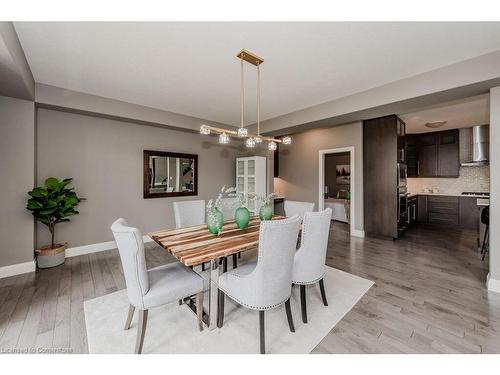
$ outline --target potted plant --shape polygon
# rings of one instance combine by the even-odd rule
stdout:
[[[239,208],[236,209],[234,218],[238,228],[243,229],[247,228],[249,224],[250,218],[250,213],[246,205],[245,193],[237,193],[235,188],[231,188],[235,190],[228,196],[233,197],[237,197],[239,202]]]
[[[262,195],[252,194],[252,198],[258,201],[262,202],[262,204],[259,211],[259,217],[261,221],[270,220],[272,219],[273,213],[272,201],[277,195],[276,193],[272,193],[266,196]]]
[[[34,218],[47,226],[51,235],[51,244],[37,249],[35,251],[37,255],[37,264],[39,268],[46,268],[56,266],[65,262],[65,244],[55,244],[55,228],[58,223],[70,221],[69,217],[80,213],[74,209],[84,198],[78,197],[73,188],[66,187],[71,183],[72,179],[68,178],[61,181],[54,177],[50,177],[45,180],[44,185],[40,187],[36,187],[28,193],[30,197],[27,202],[26,208],[31,211]]]

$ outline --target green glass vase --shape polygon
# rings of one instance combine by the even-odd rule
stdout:
[[[249,210],[245,207],[239,207],[235,212],[235,216],[234,218],[238,228],[243,229],[247,228],[249,224],[250,218],[250,214]]]
[[[219,235],[221,232],[224,224],[224,220],[222,212],[219,209],[215,208],[207,213],[207,217],[206,219],[209,232],[215,235]]]
[[[264,204],[266,205],[262,205],[259,211],[259,217],[261,221],[270,220],[272,219],[273,214],[273,210],[270,204]]]

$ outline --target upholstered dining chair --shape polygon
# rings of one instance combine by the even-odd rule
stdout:
[[[229,272],[223,273],[219,278],[219,291],[218,326],[222,328],[224,319],[224,299],[226,295],[243,307],[259,311],[260,343],[260,353],[265,354],[265,311],[276,308],[284,304],[287,316],[290,331],[295,332],[291,310],[290,303],[293,262],[300,225],[300,219],[297,215],[289,219],[261,222],[258,248],[258,257],[256,262],[247,263]]]
[[[149,309],[169,303],[185,297],[196,295],[197,314],[199,330],[203,330],[202,316],[203,312],[203,281],[202,277],[189,268],[177,262],[164,265],[148,270],[147,271],[144,250],[144,246],[141,233],[137,228],[129,227],[126,221],[121,218],[112,223],[111,229],[117,244],[122,264],[130,306],[124,329],[129,330],[136,307],[139,311],[139,315],[135,351],[136,355],[142,352]]]
[[[295,254],[292,281],[293,284],[300,286],[301,309],[303,323],[307,323],[306,294],[306,285],[319,283],[320,290],[324,306],[328,306],[323,279],[325,272],[325,266],[326,256],[332,212],[331,208],[328,208],[320,212],[306,212],[304,215],[300,247]]]
[[[293,201],[285,200],[284,205],[285,216],[290,217],[295,216],[293,215],[298,215],[301,219],[302,220],[305,212],[312,212],[314,209],[314,202],[309,202]]]
[[[176,228],[179,228],[204,224],[206,222],[205,213],[205,200],[192,200],[190,201],[182,201],[174,202],[173,205]]]

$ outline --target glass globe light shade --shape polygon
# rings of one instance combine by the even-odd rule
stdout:
[[[290,145],[292,142],[292,140],[290,136],[286,136],[282,138],[282,143],[286,145]]]
[[[276,142],[271,141],[271,142],[268,143],[268,148],[270,151],[274,151],[277,150],[277,146]]]
[[[248,134],[248,130],[245,128],[239,128],[238,131],[238,137],[246,137]]]
[[[246,147],[251,148],[255,147],[256,143],[254,138],[250,137],[251,138],[247,138],[246,143]]]
[[[210,133],[211,132],[209,127],[208,126],[203,124],[203,125],[200,126],[200,134],[205,135],[209,135]]]
[[[229,143],[230,137],[224,132],[219,135],[219,143],[224,144],[225,144]]]

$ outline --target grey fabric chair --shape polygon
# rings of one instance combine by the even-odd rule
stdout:
[[[307,202],[295,201],[285,200],[284,205],[285,216],[290,217],[295,216],[293,215],[298,215],[301,219],[302,220],[305,212],[312,212],[314,209],[315,203],[313,202]]]
[[[293,262],[298,234],[300,227],[300,219],[297,215],[288,219],[262,222],[260,226],[260,234],[258,248],[258,258],[256,262],[245,264],[229,272],[222,274],[219,278],[219,305],[218,326],[222,328],[224,317],[224,301],[225,295],[244,307],[259,311],[260,341],[260,352],[265,354],[265,330],[264,311],[285,305],[290,331],[295,332],[290,305],[290,301],[292,280]]]
[[[319,283],[323,304],[328,306],[323,279],[325,272],[325,265],[332,212],[330,207],[321,212],[306,212],[304,215],[302,233],[300,246],[295,255],[292,280],[293,284],[300,285],[301,306],[302,318],[303,322],[307,324],[306,291],[306,285]]]
[[[191,201],[182,201],[174,202],[173,205],[176,228],[179,228],[204,224],[205,224],[206,220],[205,215],[205,200],[193,200]]]
[[[199,331],[203,330],[202,319],[203,307],[203,278],[180,263],[172,263],[147,270],[144,251],[144,246],[141,233],[137,228],[129,227],[126,221],[121,218],[112,223],[111,229],[118,247],[126,283],[128,297],[130,304],[129,310],[125,326],[125,330],[129,329],[135,309],[139,309],[138,329],[135,350],[138,355],[142,350],[147,322],[148,310],[189,296],[196,295]]]

